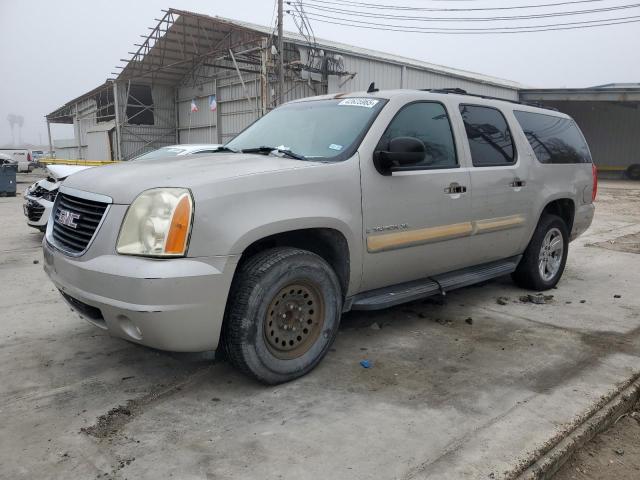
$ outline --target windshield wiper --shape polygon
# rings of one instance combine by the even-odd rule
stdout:
[[[227,152],[238,153],[238,150],[233,149],[226,146],[219,146],[215,152]]]
[[[290,150],[277,147],[263,146],[258,147],[243,149],[240,151],[243,153],[261,153],[268,154],[274,151],[276,151],[286,156],[299,160],[306,160],[306,157],[300,154],[293,152]]]

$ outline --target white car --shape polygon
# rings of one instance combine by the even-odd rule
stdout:
[[[28,187],[24,194],[25,202],[23,206],[24,213],[27,218],[28,225],[41,231],[44,232],[59,188],[62,181],[72,174],[93,167],[85,166],[59,165],[48,165],[46,168],[48,174],[46,178],[35,183]]]
[[[131,161],[150,160],[172,157],[174,156],[179,157],[190,155],[212,153],[216,152],[221,146],[220,144],[183,144],[179,145],[174,145],[163,147],[158,149],[141,155],[132,159]]]
[[[93,167],[70,165],[49,165],[46,167],[48,174],[47,178],[39,181],[30,186],[24,193],[25,201],[23,208],[29,226],[44,232],[59,188],[62,181],[72,174]],[[142,161],[209,153],[217,152],[221,145],[217,144],[186,144],[167,146],[147,153],[134,158],[130,161]]]

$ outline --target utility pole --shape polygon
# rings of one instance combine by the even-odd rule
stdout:
[[[283,0],[278,0],[278,47],[277,45],[278,54],[278,106],[284,102],[284,52],[283,29]]]

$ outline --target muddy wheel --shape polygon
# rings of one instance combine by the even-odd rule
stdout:
[[[556,215],[544,214],[540,220],[538,225],[518,267],[512,276],[517,285],[529,289],[539,291],[547,290],[555,286],[561,277],[565,267],[569,244],[568,240],[569,236],[567,227],[564,221]]]
[[[342,309],[342,294],[337,276],[328,264],[320,257],[310,252],[292,248],[275,248],[257,254],[239,266],[228,302],[226,318],[223,327],[223,343],[230,362],[238,369],[264,383],[275,384],[289,381],[307,373],[317,365],[327,352],[337,333]]]
[[[640,164],[636,164],[629,166],[626,171],[626,174],[627,178],[634,180],[640,180]]]

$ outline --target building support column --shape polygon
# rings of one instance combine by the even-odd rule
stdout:
[[[118,94],[117,83],[115,80],[113,83],[114,108],[115,112],[115,118],[116,140],[116,158],[118,161],[122,161],[121,134],[120,121],[120,110]]]
[[[51,133],[50,122],[48,118],[46,121],[47,125],[48,139],[49,149],[49,153],[52,158],[54,154],[54,152],[52,138]]]

